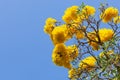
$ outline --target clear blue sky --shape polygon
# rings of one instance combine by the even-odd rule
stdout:
[[[99,6],[99,2],[105,1],[103,0],[0,0],[0,80],[68,80],[67,77],[67,69],[60,67],[56,66],[52,63],[51,56],[52,51],[53,47],[52,43],[50,40],[48,35],[44,34],[43,29],[43,28],[46,18],[51,17],[53,17],[60,21],[61,21],[61,16],[62,16],[65,9],[73,5],[79,5],[83,2],[85,2],[85,4],[91,5],[97,7]],[[119,0],[105,0],[111,5],[118,7],[116,8],[120,7]]]

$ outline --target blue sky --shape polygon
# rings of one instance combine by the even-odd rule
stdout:
[[[43,32],[43,28],[46,18],[51,17],[55,18],[59,21],[63,21],[60,19],[63,14],[65,9],[73,5],[79,5],[83,2],[86,4],[94,6],[98,8],[99,7],[99,3],[105,1],[105,0],[5,0],[0,0],[0,80],[68,80],[67,77],[67,69],[60,67],[56,66],[52,63],[51,56],[52,51],[53,47],[52,43],[50,40],[48,35],[47,35]],[[117,0],[106,0],[109,3],[109,5],[116,6],[114,7],[120,8],[119,3]]]

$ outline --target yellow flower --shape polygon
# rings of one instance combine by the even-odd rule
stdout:
[[[85,26],[82,27],[78,24],[72,23],[74,24],[72,24],[68,26],[67,27],[68,30],[67,30],[70,37],[71,38],[72,38],[72,37],[75,33],[75,37],[78,39],[80,39],[84,38],[84,32],[83,31],[85,30]],[[78,29],[81,28],[81,30]],[[71,35],[72,36],[70,36],[70,35]]]
[[[77,11],[78,7],[79,6],[72,6],[68,8],[67,8],[63,16],[62,17],[63,21],[65,21],[67,23],[71,23],[71,21],[76,19],[77,17],[77,13],[78,9]]]
[[[55,64],[59,66],[63,66],[64,62],[64,60],[66,53],[66,46],[62,43],[58,44],[57,44],[54,49],[52,55],[52,60]]]
[[[72,68],[72,64],[71,66],[69,59],[67,57],[66,60],[64,62],[63,66],[68,69],[71,69]]]
[[[76,38],[79,39],[83,39],[84,38],[84,34],[82,30],[77,30],[75,34]]]
[[[71,61],[78,57],[79,52],[77,46],[76,45],[72,45],[67,47],[67,51],[69,56],[70,61]]]
[[[78,72],[77,69],[73,68],[69,70],[68,73],[68,77],[73,80],[76,80],[77,76],[78,73],[76,72]]]
[[[92,70],[96,65],[96,59],[92,56],[90,56],[84,59],[80,62],[79,67],[80,70],[85,70],[83,69],[90,71],[88,70]]]
[[[114,31],[111,29],[103,28],[99,30],[99,34],[98,32],[101,42],[105,42],[111,39],[112,39],[113,35],[114,35]],[[95,32],[90,32],[92,33],[88,33],[88,36],[90,40],[89,41],[90,46],[91,45],[94,50],[98,50],[99,49],[98,38]],[[93,41],[92,42],[92,40],[93,40]]]
[[[58,44],[56,44],[52,54],[52,60],[56,65],[60,66],[64,66],[66,68],[70,69],[71,67],[70,61],[69,60],[69,56],[67,52],[66,46],[62,43]]]
[[[55,24],[57,21],[56,20],[52,18],[48,18],[46,21],[44,28],[44,32],[48,34],[52,34],[51,33],[53,30],[55,26]]]
[[[101,13],[100,17],[102,20],[102,21],[106,23],[112,20],[112,18],[116,17],[117,16],[118,16],[119,11],[117,11],[119,10],[113,7],[109,7],[102,13]]]
[[[82,9],[82,14],[87,16],[94,15],[96,10],[95,9],[94,7],[87,5]]]
[[[77,25],[78,27],[83,21],[80,15],[78,14],[77,13],[77,18],[73,20],[73,23]]]
[[[80,14],[79,15],[81,20],[83,21],[87,19],[88,19],[89,16],[82,13]]]
[[[113,54],[113,50],[110,50],[106,53],[102,52],[98,55],[101,57],[105,56],[106,55],[104,54],[109,55]]]
[[[79,22],[80,23],[84,22],[82,21],[89,18],[87,17],[94,15],[96,11],[94,7],[87,5],[84,7],[83,8],[79,14],[78,15],[77,19],[75,21]]]
[[[116,24],[120,23],[120,16],[118,16],[114,18],[114,23]]]
[[[75,35],[75,31],[76,32],[78,27],[80,27],[76,24],[70,24],[72,25],[68,25],[67,28],[70,35],[71,33],[72,37],[74,33]]]
[[[55,45],[59,43],[63,43],[70,38],[68,35],[68,31],[66,25],[61,25],[56,27],[55,27],[52,32],[51,38],[53,41],[53,42]]]
[[[101,42],[105,42],[111,39],[112,39],[114,33],[115,32],[111,29],[104,28],[99,30],[99,34],[101,41]]]

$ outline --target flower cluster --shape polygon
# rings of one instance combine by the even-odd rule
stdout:
[[[78,49],[75,45],[67,46],[67,47],[62,43],[58,43],[60,44],[56,44],[52,54],[52,60],[56,65],[60,66],[64,66],[66,68],[71,69],[72,65],[71,67],[70,61],[74,60],[78,55]]]
[[[99,72],[97,69],[104,71],[105,68],[109,68],[110,66],[111,65],[116,67],[120,61],[118,57],[117,59],[115,54],[112,53],[118,53],[120,52],[118,46],[120,47],[119,43],[117,47],[116,46],[116,45],[118,41],[116,40],[120,40],[118,36],[120,32],[118,29],[119,29],[119,26],[117,26],[120,22],[120,18],[118,9],[113,7],[106,7],[102,6],[100,9],[99,19],[96,20],[95,17],[96,18],[95,14],[96,10],[93,6],[87,5],[82,4],[81,6],[77,6],[75,5],[70,7],[66,9],[63,16],[62,15],[62,20],[65,22],[62,24],[58,24],[57,20],[53,18],[48,18],[46,21],[44,28],[44,32],[48,34],[50,36],[52,43],[53,41],[54,48],[52,54],[52,60],[55,65],[60,66],[67,68],[68,70],[68,77],[72,80],[76,80],[80,79],[82,77],[86,77],[84,73],[90,73],[86,75],[91,77],[88,78],[92,80],[96,80],[99,79],[95,77],[96,75],[95,70],[97,70],[96,72]],[[71,39],[76,39],[76,43],[72,45],[66,45],[66,42]],[[103,28],[99,24],[103,22],[108,24],[108,26]],[[95,55],[96,51],[102,51],[99,55]],[[117,61],[118,62],[114,62],[114,60],[117,60]],[[74,63],[77,61],[77,62],[75,65]],[[109,66],[109,67],[106,66],[110,65]],[[93,73],[94,73],[95,74],[94,76]]]
[[[61,18],[67,23],[73,22],[71,21],[77,19],[77,14],[78,6],[71,6],[73,7],[67,8],[67,10],[65,12],[64,16]]]
[[[77,75],[80,75],[82,71],[91,71],[96,65],[96,59],[92,56],[90,56],[86,58],[80,61],[82,62],[79,63],[79,67],[77,68],[71,68],[68,72],[68,77],[72,80],[77,80],[75,79],[80,77]]]
[[[103,29],[99,29],[98,33],[98,37],[97,34],[94,32],[92,32],[88,33],[90,43],[89,41],[89,43],[93,48],[94,50],[98,50],[99,48],[99,43],[103,43],[111,39],[112,39],[113,35],[114,35],[114,31],[112,29],[102,28]],[[99,38],[99,39],[98,40],[98,38]],[[100,41],[99,42],[99,40],[100,40]]]
[[[79,24],[83,22],[83,20],[87,19],[90,15],[94,15],[95,11],[95,8],[91,6],[87,5],[83,7],[82,10],[81,9],[80,11],[78,6],[73,6],[66,9],[65,13],[62,17],[63,21],[64,21],[68,24],[73,23]],[[79,14],[78,15],[78,13],[79,13]]]
[[[46,23],[44,27],[44,32],[48,33],[46,34],[51,34],[51,33],[55,26],[55,24],[57,21],[56,20],[52,18],[48,18],[46,21]]]
[[[114,18],[117,17],[119,12],[117,11],[119,10],[113,7],[109,7],[106,9],[105,10],[103,13],[102,12],[100,16],[103,22],[105,22],[105,23],[110,21]]]

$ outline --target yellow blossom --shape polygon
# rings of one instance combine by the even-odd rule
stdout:
[[[69,33],[73,35],[74,33],[75,35],[75,31],[76,33],[78,26],[79,28],[78,24],[70,24],[72,25],[68,25],[67,28]]]
[[[100,29],[98,34],[100,39],[100,42],[105,42],[111,39],[112,39],[114,32],[112,29],[111,29],[104,28]],[[90,46],[91,45],[94,50],[98,50],[99,49],[99,45],[98,42],[99,44],[98,38],[95,32],[90,32],[92,33],[88,33],[89,41]]]
[[[53,30],[55,26],[55,24],[57,21],[56,20],[52,18],[48,18],[46,21],[44,28],[44,32],[48,34],[52,34],[51,33]]]
[[[83,19],[81,15],[79,14],[77,14],[77,18],[73,20],[73,23],[79,26],[83,21]]]
[[[100,19],[101,17],[102,21],[106,23],[112,20],[112,18],[116,17],[117,16],[118,16],[119,11],[117,11],[119,10],[113,7],[109,7],[106,9],[105,10],[102,14],[101,12]]]
[[[84,20],[89,18],[87,17],[94,15],[96,11],[94,7],[87,5],[84,7],[83,8],[80,13],[79,13],[76,21],[80,23],[84,22],[82,21]]]
[[[68,69],[71,69],[72,68],[72,64],[71,66],[70,62],[68,58],[66,59],[65,60],[63,66]]]
[[[73,68],[69,70],[68,73],[68,77],[73,80],[76,80],[77,76],[78,73],[76,72],[78,72],[77,69]]]
[[[95,9],[94,7],[87,5],[82,9],[82,14],[87,16],[94,15],[96,10]]]
[[[71,67],[70,61],[69,60],[69,56],[67,52],[66,46],[62,43],[58,44],[56,44],[52,54],[52,60],[56,65],[60,66],[64,66],[66,68],[70,69]]]
[[[75,34],[76,38],[79,39],[83,39],[84,38],[84,34],[82,30],[77,30]]]
[[[54,49],[52,55],[52,60],[55,64],[59,66],[63,66],[64,62],[64,56],[66,53],[66,46],[62,43],[58,44],[57,44]]]
[[[69,57],[70,61],[71,61],[78,57],[79,52],[77,46],[75,45],[70,45],[72,46],[67,46],[67,50]]]
[[[77,17],[77,13],[78,9],[77,11],[78,7],[79,6],[72,6],[68,8],[67,8],[63,16],[62,17],[63,21],[65,21],[67,23],[71,23],[71,21],[76,19]]]
[[[111,29],[103,28],[99,30],[99,34],[101,42],[105,42],[109,40],[113,37],[114,31]]]
[[[51,38],[53,41],[53,42],[55,45],[59,43],[63,43],[71,37],[68,35],[68,31],[66,25],[61,25],[56,27],[55,27],[53,31],[52,32]]]
[[[116,24],[120,23],[120,16],[118,16],[114,18],[114,23]]]
[[[96,59],[92,56],[90,56],[84,59],[80,62],[79,67],[80,70],[85,70],[83,69],[90,71],[88,70],[92,70],[96,65]]]

